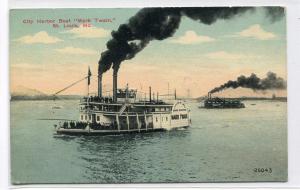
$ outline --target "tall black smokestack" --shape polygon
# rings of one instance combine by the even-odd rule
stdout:
[[[211,99],[211,92],[208,92],[208,96],[207,94],[208,99]]]
[[[110,52],[108,51],[104,51],[106,52],[101,53],[101,57],[98,63],[98,96],[101,97],[102,97],[102,81],[103,73],[110,69],[112,65],[112,62],[110,62],[112,56]],[[104,61],[107,64],[103,64]]]
[[[113,102],[117,102],[117,85],[118,73],[118,69],[114,68],[113,69]]]
[[[151,93],[151,85],[149,88],[149,102],[153,101],[152,100]]]
[[[99,73],[98,76],[98,97],[102,97],[102,74]]]

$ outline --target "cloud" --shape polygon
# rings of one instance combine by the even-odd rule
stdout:
[[[76,47],[69,46],[61,49],[55,49],[57,52],[65,54],[75,54],[79,55],[77,54],[84,55],[92,55],[97,54],[97,51],[89,49],[76,48]]]
[[[211,59],[215,59],[228,60],[237,60],[244,59],[248,57],[250,56],[248,56],[243,54],[233,53],[229,53],[225,51],[219,51],[215,52],[212,52],[205,55],[207,57]]]
[[[50,44],[59,42],[63,40],[53,36],[51,36],[45,31],[41,31],[33,35],[27,35],[20,38],[16,40],[16,41],[27,44],[33,44],[37,43]]]
[[[240,37],[246,37],[253,38],[261,40],[268,40],[273,39],[277,36],[275,34],[264,30],[259,24],[255,24],[244,30],[236,34]]]
[[[196,44],[200,43],[209,42],[215,41],[215,39],[208,36],[204,36],[196,35],[198,34],[194,31],[186,31],[184,35],[179,37],[176,39],[170,41],[171,43],[186,44],[184,45],[191,44]]]
[[[75,28],[62,32],[63,33],[73,34],[73,38],[103,38],[109,36],[110,32],[110,31],[103,28],[98,28],[93,26],[91,27],[83,27],[82,24],[79,28]]]

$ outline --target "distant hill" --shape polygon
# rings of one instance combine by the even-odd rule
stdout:
[[[23,86],[17,86],[17,88],[13,89],[15,90],[11,92],[11,95],[14,96],[46,96],[46,94],[40,91],[35,89],[31,89]]]

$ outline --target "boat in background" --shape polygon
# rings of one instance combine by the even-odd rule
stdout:
[[[236,99],[223,98],[215,97],[211,97],[211,95],[209,92],[208,95],[207,99],[204,100],[203,106],[199,107],[200,108],[215,109],[235,108],[245,108],[245,105],[240,100]]]

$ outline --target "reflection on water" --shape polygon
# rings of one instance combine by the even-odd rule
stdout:
[[[147,146],[152,145],[163,140],[167,142],[172,140],[179,141],[184,140],[191,132],[187,129],[184,130],[177,130],[165,132],[160,132],[136,134],[128,134],[105,136],[83,136],[77,137],[63,136],[57,139],[59,141],[74,141],[78,144],[77,151],[80,152],[79,158],[82,160],[81,167],[85,169],[82,171],[83,175],[88,181],[96,183],[101,181],[109,183],[126,182],[139,182],[137,176],[145,174],[146,170],[142,169],[143,167],[152,168],[153,160],[157,158],[152,157],[161,152],[165,153],[167,150],[162,146],[155,147],[154,154],[151,155],[147,150]],[[155,164],[162,165],[167,164],[161,160]],[[172,171],[172,168],[167,168],[167,171]],[[191,154],[187,154],[186,156],[191,156]]]
[[[174,182],[257,181],[285,181],[287,174],[287,134],[286,125],[287,121],[286,108],[286,102],[255,101],[245,102],[246,108],[242,109],[219,110],[209,109],[198,109],[198,103],[188,103],[191,110],[192,126],[185,130],[136,134],[125,134],[113,136],[75,136],[53,135],[56,121],[40,120],[38,118],[64,118],[74,120],[78,117],[76,101],[59,101],[63,109],[52,110],[52,101],[20,101],[11,103],[11,167],[13,183],[87,183]],[[269,174],[257,174],[252,170],[258,167],[272,168],[273,172]]]

